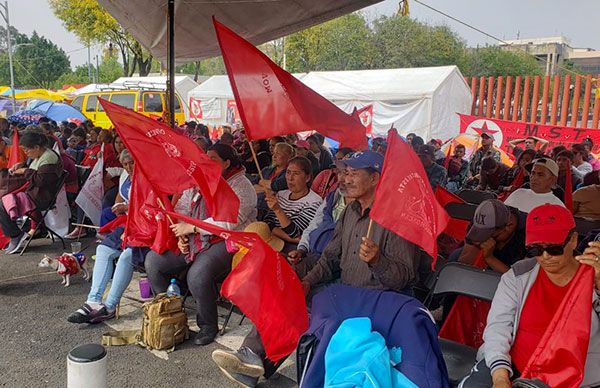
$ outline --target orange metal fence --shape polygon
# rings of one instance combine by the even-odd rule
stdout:
[[[541,124],[555,125],[598,129],[600,117],[600,100],[594,92],[596,87],[592,75],[583,76],[577,75],[573,77],[567,75],[552,77],[548,76],[464,77],[470,87],[473,98],[471,114],[481,116],[506,120],[523,121]]]

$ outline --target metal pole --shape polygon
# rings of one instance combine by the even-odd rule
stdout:
[[[100,83],[99,76],[99,59],[97,54],[96,57],[96,78],[95,83]]]
[[[88,43],[87,47],[88,61],[88,78],[90,83],[93,83],[91,67],[91,59],[90,46]]]
[[[168,0],[168,42],[168,74],[167,81],[168,111],[169,123],[174,129],[175,125],[175,60],[175,48],[174,46],[175,42],[174,13],[174,6],[175,0]]]
[[[2,7],[4,10],[4,15],[2,15],[6,21],[7,29],[7,46],[9,61],[10,83],[11,88],[12,100],[12,108],[14,114],[16,107],[15,87],[14,80],[14,75],[13,58],[11,38],[10,31],[10,27],[9,14],[8,3],[9,2],[5,1]]]

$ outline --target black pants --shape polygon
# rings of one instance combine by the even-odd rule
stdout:
[[[16,222],[11,219],[1,202],[0,205],[0,225],[5,236],[12,238],[15,238],[21,236],[22,232],[19,228]]]
[[[218,330],[218,321],[217,300],[219,296],[218,283],[223,281],[230,272],[233,255],[227,252],[225,242],[222,241],[202,250],[191,264],[187,263],[183,255],[176,255],[171,252],[160,255],[152,251],[146,256],[145,269],[155,295],[166,291],[172,278],[180,274],[189,266],[186,279],[188,288],[196,302],[197,310],[197,324],[203,330]]]

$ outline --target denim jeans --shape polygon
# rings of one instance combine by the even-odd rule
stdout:
[[[118,250],[102,245],[98,245],[96,252],[96,259],[93,272],[91,289],[87,300],[90,302],[100,303],[109,281],[112,279],[112,283],[106,300],[104,304],[109,310],[114,310],[118,304],[125,290],[128,286],[131,280],[133,274],[134,268],[132,261],[132,251],[129,247],[122,251]],[[114,261],[118,256],[118,260],[113,274],[113,265]]]

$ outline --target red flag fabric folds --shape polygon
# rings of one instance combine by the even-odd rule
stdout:
[[[98,233],[103,234],[109,233],[113,231],[117,228],[126,224],[127,216],[124,214],[118,215],[115,219],[104,225],[98,229]]]
[[[275,136],[313,130],[340,142],[340,146],[360,150],[368,148],[365,129],[357,115],[348,115],[326,99],[302,83],[291,74],[282,69],[258,49],[218,21],[213,20],[228,75],[241,117],[244,124],[247,137],[252,140],[269,138]]]
[[[458,240],[464,240],[466,236],[467,230],[470,222],[466,220],[457,219],[449,217],[447,225],[443,232],[452,237]],[[450,203],[466,203],[461,198],[448,191],[441,186],[437,186],[435,193],[435,196],[440,205],[444,208]]]
[[[213,161],[190,139],[176,132],[166,125],[100,98],[100,102],[135,161],[136,165],[155,189],[166,194],[175,194],[192,187],[197,186],[202,194],[208,211],[214,220],[237,223],[239,204],[239,199],[227,183],[221,176],[221,169],[217,163]]]
[[[165,212],[167,210],[173,210],[172,206],[166,195],[162,194],[155,190],[138,167],[138,164],[135,164],[130,195],[129,207],[125,227],[125,236],[123,240],[125,245],[133,247],[148,247],[160,254],[168,250],[178,252],[177,239],[170,229]]]
[[[190,217],[171,212],[166,212],[171,216],[196,226],[210,233],[232,241],[249,249],[243,260],[235,267],[225,280],[221,289],[221,294],[235,304],[255,325],[264,344],[267,357],[275,362],[288,355],[294,351],[300,337],[308,329],[308,316],[303,288],[297,275],[284,257],[275,251],[256,234],[226,230]]]
[[[371,219],[400,236],[418,245],[433,258],[432,267],[434,269],[437,256],[437,238],[447,226],[449,218],[448,214],[436,200],[422,163],[410,146],[402,140],[395,130],[390,130],[388,134],[388,147],[386,152],[382,174],[376,191],[375,198],[370,214]]]
[[[572,169],[570,161],[567,164],[566,176],[565,177],[564,202],[566,208],[573,214],[573,198],[572,175]]]
[[[594,271],[589,265],[581,265],[571,282],[567,294],[560,305],[536,349],[530,359],[521,376],[525,378],[536,378],[541,380],[549,386],[555,388],[564,388],[579,387],[583,381],[590,336],[592,308],[592,293],[594,289]]]
[[[7,166],[9,169],[15,165],[24,161],[25,159],[25,155],[21,150],[19,146],[19,136],[18,132],[15,128],[13,131],[12,143],[10,149],[10,154],[8,160]]]

